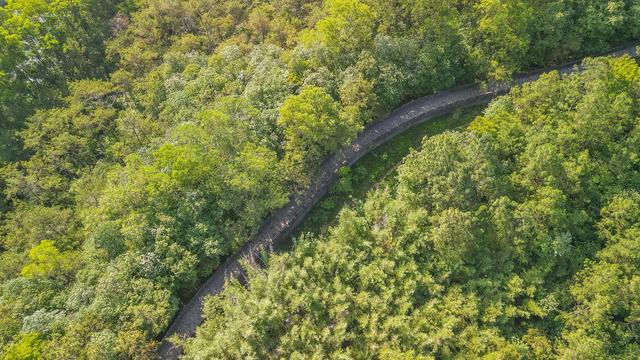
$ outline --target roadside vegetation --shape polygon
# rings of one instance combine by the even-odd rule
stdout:
[[[340,173],[340,177],[330,190],[328,195],[309,213],[294,235],[294,239],[304,234],[308,236],[324,235],[330,226],[335,225],[340,210],[346,206],[365,200],[368,193],[373,189],[388,186],[393,186],[396,182],[397,167],[412,150],[420,148],[423,138],[433,136],[443,132],[467,127],[481,111],[481,107],[473,107],[457,111],[452,114],[435,119],[419,125],[410,129],[371,151],[350,168],[343,168]],[[289,243],[286,248],[290,247],[292,243]]]

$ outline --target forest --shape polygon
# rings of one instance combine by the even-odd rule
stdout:
[[[247,287],[236,281],[206,303],[206,323],[187,347],[186,359],[370,359],[437,359],[462,358],[513,359],[633,359],[640,355],[638,323],[640,312],[640,145],[640,69],[632,58],[590,60],[586,73],[561,79],[554,72],[497,100],[466,129],[425,138],[421,148],[404,159],[391,186],[371,192],[365,201],[341,211],[337,225],[321,238],[299,238],[291,253],[273,257],[265,270],[250,267]]]
[[[256,233],[265,219],[307,186],[324,158],[349,143],[362,129],[408,101],[467,83],[491,84],[510,80],[515,74],[602,53],[640,38],[640,0],[5,0],[0,7],[0,359],[153,359],[161,337],[183,304],[193,296],[199,285]],[[564,78],[552,72],[497,99],[465,128],[428,137],[403,160],[390,184],[370,192],[364,200],[345,207],[326,234],[296,236],[291,251],[269,258],[264,269],[247,268],[247,284],[231,280],[223,293],[206,301],[205,322],[195,338],[183,341],[185,359],[269,359],[274,358],[399,359],[500,358],[627,359],[640,357],[640,70],[633,58],[585,59],[585,72]]]

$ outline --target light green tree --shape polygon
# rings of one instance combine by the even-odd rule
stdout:
[[[311,169],[317,164],[323,156],[337,149],[354,135],[359,129],[359,124],[355,123],[350,119],[342,116],[339,104],[321,88],[312,86],[303,88],[298,95],[291,96],[285,100],[281,108],[278,123],[284,130],[286,142],[285,146],[287,166],[291,169],[290,178],[297,183],[304,183],[310,174]]]
[[[55,245],[53,241],[48,240],[44,240],[28,252],[29,263],[22,268],[21,275],[27,278],[44,277],[57,277],[62,276],[71,269],[73,262],[73,257],[71,253],[61,252]]]

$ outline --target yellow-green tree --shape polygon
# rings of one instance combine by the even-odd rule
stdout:
[[[61,252],[55,245],[53,241],[47,240],[43,240],[36,246],[30,250],[28,255],[29,263],[22,268],[21,275],[27,278],[46,277],[60,277],[70,270],[73,264],[73,257],[71,253]]]
[[[286,161],[291,170],[290,179],[303,184],[310,174],[312,167],[316,165],[323,156],[335,150],[353,136],[358,130],[357,124],[353,123],[350,118],[342,116],[340,106],[323,88],[311,86],[302,89],[299,94],[287,98],[280,109],[280,115],[278,119],[278,125],[284,129],[286,142],[285,146],[286,154]]]

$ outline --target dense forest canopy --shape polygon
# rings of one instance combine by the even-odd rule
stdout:
[[[299,238],[292,253],[272,258],[266,270],[250,268],[248,287],[236,282],[206,304],[206,321],[187,348],[187,359],[273,359],[277,358],[414,359],[478,358],[519,359],[632,359],[640,356],[640,286],[640,69],[631,58],[591,60],[585,73],[561,80],[555,72],[496,101],[464,131],[451,132],[425,139],[420,151],[415,151],[402,163],[394,186],[372,192],[364,203],[342,210],[339,222],[325,238]]]
[[[367,124],[403,102],[462,83],[508,79],[513,73],[608,49],[640,36],[640,2],[636,0],[454,0],[324,0],[188,0],[8,0],[0,10],[0,201],[0,358],[78,358],[83,359],[152,358],[158,337],[198,284],[255,232],[264,218],[307,184],[322,158],[353,138]],[[460,171],[474,171],[482,188],[463,196],[474,204],[442,214],[438,231],[458,231],[468,239],[483,238],[489,245],[499,235],[482,237],[477,231],[490,231],[485,217],[493,213],[489,200],[500,194],[505,217],[532,195],[543,215],[535,216],[518,244],[505,244],[504,270],[496,271],[515,277],[514,312],[526,300],[534,304],[556,284],[561,297],[583,260],[592,257],[605,241],[621,242],[632,239],[633,222],[607,236],[591,228],[604,221],[599,209],[611,205],[612,221],[625,216],[617,207],[633,207],[635,196],[613,191],[633,188],[634,176],[614,180],[613,174],[633,174],[636,159],[629,129],[633,121],[636,67],[628,61],[592,67],[593,84],[585,76],[566,82],[546,80],[560,95],[548,95],[548,106],[579,121],[566,127],[565,137],[552,144],[552,130],[537,132],[510,110],[528,111],[529,101],[510,109],[504,99],[475,124],[475,135],[448,135],[442,146],[457,147],[468,160]],[[459,298],[469,294],[465,279],[481,280],[489,264],[467,265],[464,253],[447,254],[435,279],[416,280],[422,287],[455,278]],[[510,302],[502,299],[495,309],[495,321],[504,321],[499,330],[517,333],[528,327],[521,317],[504,318],[500,310]],[[556,334],[542,311],[540,334],[555,348]],[[559,251],[534,277],[521,273],[553,251]],[[526,155],[539,161],[519,159],[532,139],[521,135],[528,130],[539,137]],[[540,176],[535,166],[548,166],[561,173]],[[490,301],[477,289],[478,310]],[[419,302],[431,301],[434,289],[426,289]],[[462,227],[447,229],[449,217],[457,218]],[[539,185],[556,175],[557,187]],[[319,252],[315,245],[303,245],[299,251]],[[546,234],[557,244],[544,250]],[[634,341],[622,336],[617,350]],[[488,158],[476,158],[469,142]],[[562,120],[540,110],[542,119]],[[568,159],[575,163],[571,170],[561,170]],[[447,252],[450,247],[442,242],[435,251]],[[626,204],[618,205],[611,196],[615,193]],[[422,194],[424,207],[429,206],[430,195]],[[502,333],[489,329],[498,342]],[[615,153],[611,165],[603,156]],[[577,290],[576,299],[590,300]],[[552,300],[566,306],[567,298]],[[590,285],[588,269],[582,277]],[[391,203],[403,202],[389,194]],[[287,351],[304,349],[292,345]]]
[[[110,21],[116,15],[120,1],[76,0],[47,1],[43,0],[16,1],[9,0],[7,4],[0,8],[0,125],[2,129],[0,148],[0,165],[8,160],[14,160],[21,154],[19,145],[14,138],[14,130],[23,128],[25,119],[37,109],[60,105],[59,98],[66,93],[70,82],[86,78],[105,78],[114,66],[114,62],[105,59],[105,42],[111,35]]]

